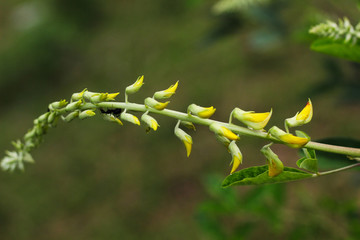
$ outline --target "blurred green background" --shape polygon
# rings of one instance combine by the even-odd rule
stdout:
[[[313,100],[314,116],[312,122],[303,128],[314,140],[329,137],[359,138],[360,100],[359,64],[309,51],[309,47],[312,37],[307,34],[309,27],[328,18],[334,20],[347,15],[354,25],[360,20],[356,0],[335,1],[277,0],[240,10],[214,14],[213,7],[218,1],[192,0],[117,1],[113,0],[2,0],[0,8],[0,151],[11,148],[10,141],[20,138],[32,125],[32,120],[44,112],[50,102],[66,98],[86,87],[92,91],[121,92],[140,75],[145,75],[145,85],[130,101],[141,102],[155,91],[164,89],[180,79],[180,85],[169,107],[183,112],[190,103],[218,108],[213,118],[225,121],[234,107],[261,112],[273,108],[274,113],[269,125],[283,126],[283,119],[292,116],[304,106],[309,96]],[[0,239],[209,239],[347,239],[360,239],[360,204],[359,173],[354,170],[307,181],[257,187],[237,187],[230,189],[221,189],[221,181],[229,172],[230,156],[206,128],[199,126],[193,136],[194,144],[192,154],[187,160],[183,144],[173,135],[174,120],[156,116],[161,126],[157,132],[145,133],[144,128],[128,124],[122,127],[105,122],[99,117],[67,124],[61,123],[47,135],[42,146],[33,152],[36,164],[27,166],[25,173],[0,173]],[[256,139],[243,137],[239,144],[245,160],[241,167],[266,164],[259,150],[266,142]],[[297,151],[276,145],[274,149],[287,166],[294,166],[299,157]],[[319,167],[328,168],[331,164],[325,163]]]

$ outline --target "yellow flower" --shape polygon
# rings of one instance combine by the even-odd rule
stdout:
[[[115,98],[118,94],[119,96],[119,92],[115,93],[109,93],[111,94],[107,93],[105,94],[107,95],[105,100],[107,101],[111,101],[115,100]]]
[[[131,114],[124,112],[122,114],[121,112],[120,118],[123,120],[127,121],[136,125],[140,125],[140,123],[139,119],[135,116]]]
[[[187,157],[189,157],[192,149],[192,143],[193,145],[192,137],[184,131],[177,126],[174,131],[175,135],[184,143],[187,153]]]
[[[126,88],[125,92],[129,95],[129,94],[133,94],[139,91],[143,84],[144,76],[142,75],[143,76],[139,76],[134,84],[131,85]]]
[[[180,81],[178,81],[173,85],[171,85],[168,89],[161,91],[155,92],[154,97],[154,98],[160,100],[169,98],[173,95],[174,95],[176,90],[178,86],[178,82]]]
[[[237,140],[240,138],[237,135],[227,128],[217,123],[214,123],[209,126],[209,129],[215,133],[216,134],[218,134],[227,138],[230,140]]]
[[[269,168],[269,172],[268,173],[269,177],[274,177],[278,175],[283,172],[284,167],[283,164],[279,158],[270,148],[270,145],[272,144],[268,144],[261,149],[261,151],[267,159]]]
[[[159,102],[153,98],[148,97],[148,98],[145,99],[145,103],[144,101],[146,107],[149,107],[154,108],[158,110],[162,110],[165,109],[170,102],[168,101],[164,103],[160,102]]]
[[[188,114],[192,114],[202,118],[209,118],[214,114],[216,110],[217,109],[212,106],[210,107],[202,107],[195,104],[190,104],[192,105],[189,105],[187,110]]]
[[[310,140],[310,139],[302,137],[298,137],[284,131],[275,126],[269,130],[269,134],[283,142],[287,145],[294,148],[300,148],[307,144]]]
[[[141,117],[141,120],[144,122],[151,128],[155,131],[156,131],[159,126],[158,122],[152,117],[147,114],[143,114]]]
[[[286,119],[285,121],[285,125],[286,129],[289,127],[294,127],[301,126],[311,121],[313,114],[313,110],[312,103],[310,99],[308,99],[308,101],[306,105],[300,113],[298,111],[294,117]]]
[[[232,174],[239,166],[242,162],[242,158],[243,158],[239,148],[238,147],[235,141],[233,141],[229,144],[228,149],[232,156],[232,160],[231,165],[232,163],[232,168],[230,174]]]
[[[232,111],[231,115],[241,122],[245,124],[247,126],[255,130],[260,130],[264,128],[267,124],[271,117],[272,113],[272,108],[270,112],[260,113],[255,113],[252,111],[244,111],[238,108],[236,108]]]

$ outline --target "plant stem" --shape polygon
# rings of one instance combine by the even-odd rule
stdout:
[[[338,172],[339,172],[353,168],[358,167],[360,167],[360,163],[355,163],[357,164],[354,164],[340,168],[324,172],[321,172],[317,174],[313,174],[313,177],[321,176],[326,175],[332,174]]]
[[[200,125],[209,126],[214,123],[217,123],[222,125],[234,132],[241,135],[256,137],[264,139],[269,140],[276,143],[282,143],[282,142],[269,135],[267,132],[252,130],[247,128],[232,124],[222,122],[210,119],[205,119],[191,115],[181,112],[167,109],[161,110],[157,110],[152,108],[148,108],[144,105],[140,104],[125,102],[102,102],[95,105],[90,103],[86,103],[83,107],[85,110],[91,107],[98,108],[96,107],[113,108],[118,108],[141,112],[145,112],[147,111],[153,113],[167,116],[176,119],[184,121],[188,121]],[[303,147],[326,152],[341,154],[354,157],[360,157],[360,149],[326,144],[310,141]]]

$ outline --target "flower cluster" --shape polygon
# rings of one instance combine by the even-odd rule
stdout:
[[[129,96],[138,92],[144,84],[144,76],[140,76],[134,83],[125,89],[125,102],[114,102],[119,93],[106,93],[92,92],[85,89],[80,92],[72,94],[70,101],[62,100],[49,104],[48,111],[34,120],[34,126],[25,135],[23,141],[17,141],[13,143],[16,151],[8,152],[1,162],[2,169],[12,171],[17,168],[24,169],[24,162],[34,162],[29,152],[40,144],[48,128],[55,127],[59,119],[69,123],[75,119],[86,119],[95,116],[98,109],[103,119],[121,125],[126,122],[140,126],[143,122],[147,133],[151,130],[156,131],[160,126],[155,118],[149,114],[162,114],[178,119],[174,131],[175,136],[181,140],[185,146],[187,158],[191,154],[193,139],[182,127],[195,130],[194,123],[208,126],[210,131],[214,133],[218,141],[223,144],[231,155],[231,167],[230,174],[236,171],[243,160],[243,156],[237,144],[241,134],[256,135],[274,142],[284,144],[294,148],[302,148],[310,141],[309,137],[302,135],[295,136],[289,132],[289,128],[301,126],[311,121],[313,114],[312,104],[309,98],[305,107],[294,116],[285,120],[285,131],[275,126],[266,131],[265,129],[273,113],[272,109],[267,112],[257,113],[253,111],[246,111],[236,107],[230,114],[229,123],[220,122],[210,119],[217,109],[212,106],[206,107],[191,103],[187,108],[187,112],[183,113],[166,109],[169,103],[168,99],[174,95],[177,89],[179,81],[164,90],[155,92],[152,97],[145,98],[143,105],[129,102]],[[268,176],[274,177],[282,173],[284,167],[278,156],[270,149],[271,143],[260,149],[267,161],[269,167]],[[246,128],[233,124],[233,118],[242,123]],[[143,112],[140,119],[130,111]]]

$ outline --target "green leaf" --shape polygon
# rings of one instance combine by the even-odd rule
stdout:
[[[360,62],[360,46],[358,45],[353,45],[349,43],[345,43],[341,41],[338,41],[330,39],[326,39],[322,38],[322,39],[315,40],[311,45],[311,50],[331,55],[337,57],[343,58],[351,61]]]
[[[268,177],[268,164],[263,166],[257,166],[244,169],[236,172],[226,177],[222,184],[222,187],[228,187],[234,185],[257,185],[273,183],[278,183],[291,181],[303,179],[312,177],[312,174],[299,170],[294,168],[284,167],[284,171],[276,177]]]
[[[298,167],[309,171],[312,172],[318,172],[318,160],[316,159],[304,157],[300,159],[297,162]]]

